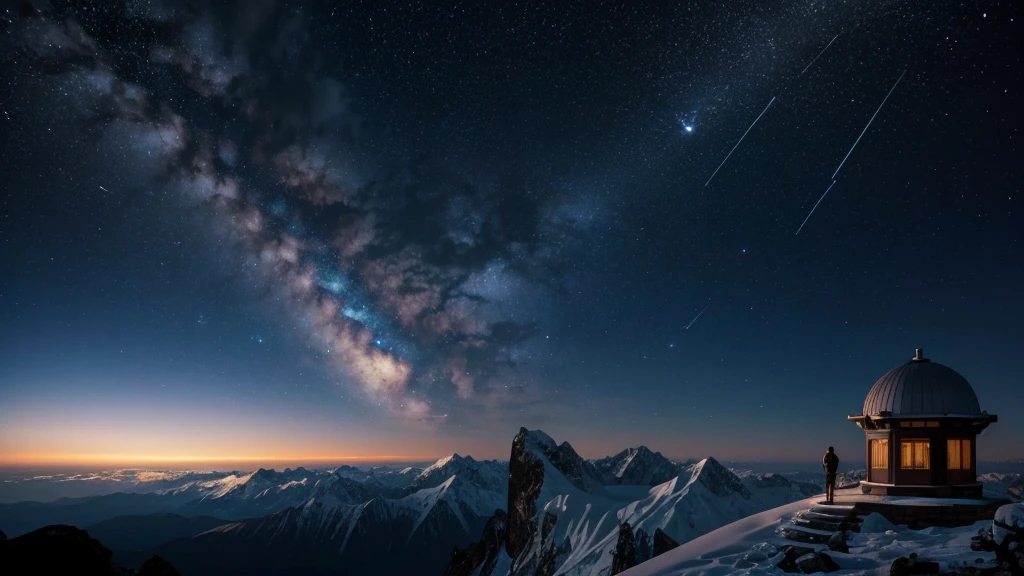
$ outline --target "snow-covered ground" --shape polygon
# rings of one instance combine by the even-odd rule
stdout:
[[[939,562],[941,570],[948,570],[952,563],[976,565],[978,558],[986,565],[994,561],[994,553],[971,551],[971,537],[992,524],[988,520],[971,526],[956,528],[928,528],[915,531],[902,526],[894,527],[879,515],[871,515],[865,520],[860,533],[851,533],[848,543],[851,552],[843,553],[828,550],[827,546],[792,542],[780,536],[778,530],[799,513],[817,504],[820,496],[789,504],[747,517],[710,532],[622,573],[623,576],[674,576],[781,575],[786,573],[775,566],[781,557],[769,555],[786,544],[811,548],[828,554],[841,568],[835,575],[888,575],[894,559],[915,553],[923,559]]]

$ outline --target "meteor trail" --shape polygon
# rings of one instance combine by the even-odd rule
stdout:
[[[890,90],[879,106],[878,108],[854,143],[833,175],[832,178],[834,180],[836,175],[845,163],[858,143],[865,133],[877,115],[884,105],[888,98],[902,79],[906,72],[906,69],[904,71]]]
[[[838,37],[838,33],[826,46],[805,68],[801,71],[800,75],[807,71],[824,53],[832,44]]]
[[[109,190],[108,190],[101,185],[101,186],[98,187],[105,192],[109,192]]]
[[[696,321],[707,309],[710,305],[709,303],[704,309],[700,311],[696,317],[685,327],[685,330],[688,330]]]
[[[722,162],[714,172],[704,186],[707,186],[717,173],[726,162],[745,137],[753,127],[760,119],[772,104],[776,98],[773,96],[768,104],[759,116],[754,121],[733,147]]]
[[[819,199],[796,232],[797,236],[820,203],[828,193],[835,184],[834,180],[831,185],[830,185]]]

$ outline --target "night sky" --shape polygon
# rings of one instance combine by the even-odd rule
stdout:
[[[1024,342],[1021,110],[1020,16],[1015,2],[443,2],[137,2],[5,2],[0,53],[0,462],[7,463],[289,461],[424,459],[454,452],[504,459],[518,427],[540,428],[592,458],[642,443],[669,456],[815,462],[829,443],[849,460],[863,459],[863,435],[850,421],[874,380],[923,346],[927,357],[960,371],[975,387],[983,408],[1001,416],[979,441],[980,460],[1024,459],[1024,389],[1018,364]]]

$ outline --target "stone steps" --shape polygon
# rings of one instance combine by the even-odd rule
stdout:
[[[839,515],[825,514],[809,510],[797,515],[800,517],[824,521],[842,522],[850,519],[850,515],[848,514]]]
[[[859,532],[859,525],[862,520],[859,516],[856,506],[852,504],[838,504],[836,505],[816,505],[795,515],[789,523],[779,528],[779,534],[787,540],[807,544],[827,544],[836,532]]]
[[[789,524],[781,527],[780,532],[785,539],[803,543],[825,544],[835,531],[817,529],[794,524]]]
[[[856,506],[852,504],[821,504],[812,506],[810,510],[816,512],[827,514],[831,513],[847,515],[853,512],[856,510]]]
[[[791,523],[798,526],[820,530],[827,530],[833,532],[841,529],[841,522],[827,522],[815,519],[796,517],[791,520]]]

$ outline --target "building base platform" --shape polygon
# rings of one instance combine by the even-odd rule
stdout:
[[[986,497],[936,497],[864,493],[863,481],[860,486],[836,490],[834,502],[836,506],[852,506],[856,514],[861,516],[877,512],[895,525],[903,525],[916,529],[932,526],[947,527],[956,527],[967,526],[980,521],[992,520],[998,507],[1011,502],[1003,499]]]

